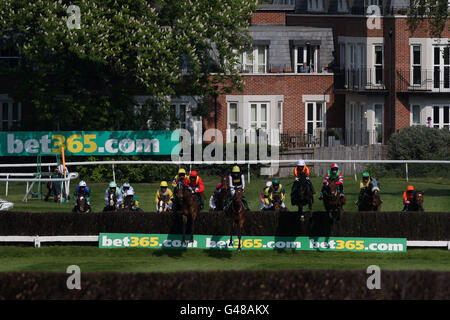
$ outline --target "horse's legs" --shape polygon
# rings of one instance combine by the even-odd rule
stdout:
[[[183,223],[182,230],[183,234],[182,241],[182,243],[185,243],[185,237],[186,229],[187,221],[187,217],[184,213],[182,216]]]
[[[194,232],[195,220],[191,215],[191,234],[190,241],[193,242],[194,236]]]
[[[239,222],[238,240],[239,243],[238,244],[238,251],[241,251],[241,238],[242,232],[244,221],[243,217],[240,217]]]
[[[234,231],[234,224],[235,224],[234,220],[232,220],[230,230],[231,228],[230,233],[229,246],[232,246],[233,244],[233,239],[232,239]]]

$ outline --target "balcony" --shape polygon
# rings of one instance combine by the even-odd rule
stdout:
[[[290,11],[295,9],[295,0],[258,0],[258,10],[278,10],[283,11],[285,10]]]
[[[386,89],[384,78],[384,68],[380,66],[381,67],[377,67],[350,69],[343,69],[339,71],[336,75],[335,82],[335,86],[337,90],[350,91],[362,92],[373,91],[385,91]]]
[[[397,92],[404,93],[444,93],[448,94],[450,91],[450,66],[440,66],[432,70],[428,69],[423,69],[419,67],[415,67],[409,70],[396,70],[396,82]]]

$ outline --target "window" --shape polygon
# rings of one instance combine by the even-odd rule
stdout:
[[[421,46],[419,45],[413,45],[412,48],[412,55],[411,53],[412,59],[412,84],[415,85],[421,85],[422,80],[421,77],[421,60],[422,62],[421,53]]]
[[[374,108],[375,114],[374,124],[376,136],[376,138],[375,142],[378,143],[382,143],[383,141],[383,105],[381,104],[375,104]]]
[[[375,45],[374,48],[374,61],[375,79],[375,84],[382,84],[383,82],[383,46],[381,45]]]
[[[306,105],[307,111],[306,109],[307,116],[306,133],[311,135],[315,135],[315,130],[319,128],[324,128],[324,115],[325,109],[324,107],[325,103],[323,102],[307,102]]]
[[[268,121],[268,103],[251,103],[250,106],[250,129],[255,130],[259,129],[263,129],[265,130],[267,129]]]
[[[338,4],[337,11],[340,12],[348,12],[348,5],[347,0],[338,0]]]
[[[433,120],[434,128],[444,128],[449,129],[450,127],[450,113],[449,115],[450,106],[448,105],[439,106],[435,105],[434,107],[433,105]]]
[[[278,121],[277,126],[280,134],[282,131],[282,123],[283,107],[283,103],[284,102],[280,101],[278,103],[278,108],[277,112],[278,116]]]
[[[343,70],[345,69],[346,65],[345,60],[346,62],[346,54],[345,56],[346,51],[345,49],[346,47],[344,43],[341,43],[340,46],[340,53],[339,51],[340,57],[340,69]]]
[[[228,119],[228,124],[230,129],[238,129],[238,105],[236,102],[233,102],[229,103]]]
[[[243,72],[254,73],[266,73],[267,67],[267,46],[255,46],[254,48],[245,52],[241,54],[240,60],[241,66]]]
[[[5,131],[10,129],[21,120],[21,105],[20,103],[4,101],[5,102],[0,102],[0,129]]]
[[[420,118],[421,114],[420,105],[411,105],[411,111],[410,109],[411,115],[411,125],[415,126],[421,124],[421,120]]]
[[[18,65],[19,61],[19,52],[14,48],[14,44],[9,38],[5,37],[1,37],[0,40],[0,63],[10,67],[14,67]]]
[[[434,64],[433,62],[434,68],[434,89],[450,89],[450,56],[449,47],[443,47],[437,46],[433,48],[434,52]]]
[[[172,104],[171,107],[171,117],[170,122],[173,123],[175,122],[177,124],[176,127],[186,129],[187,125],[186,118],[186,110],[187,112],[186,104],[182,103],[178,103],[176,104]]]
[[[308,0],[308,11],[322,11],[324,10],[323,5],[323,0]]]
[[[295,73],[311,73],[318,72],[318,62],[319,46],[315,45],[310,45],[306,44],[302,46],[297,46],[295,49]]]

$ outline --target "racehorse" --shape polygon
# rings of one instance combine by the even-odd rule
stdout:
[[[162,198],[158,201],[157,206],[157,212],[159,213],[166,212],[170,212],[171,210],[169,206],[168,205],[168,196],[162,196]]]
[[[333,220],[340,221],[340,215],[343,210],[343,206],[346,202],[345,196],[341,197],[339,191],[338,193],[338,188],[334,181],[333,181],[324,186],[323,191],[323,200],[326,211],[332,222]]]
[[[272,210],[273,210],[277,213],[282,211],[286,211],[286,208],[283,208],[282,203],[281,197],[279,193],[272,195]]]
[[[242,200],[243,196],[243,192],[242,188],[238,187],[235,189],[235,193],[233,197],[226,213],[231,219],[231,228],[229,244],[231,247],[233,244],[233,240],[232,238],[237,224],[238,226],[238,251],[241,251],[241,238],[243,227],[245,220],[245,215],[246,209]]]
[[[182,228],[183,234],[182,242],[185,243],[186,226],[189,219],[191,222],[191,236],[190,241],[193,241],[194,227],[195,222],[197,215],[199,211],[199,205],[195,195],[194,195],[192,190],[183,184],[180,180],[177,184],[175,188],[176,193],[175,204],[175,211],[181,212],[183,224]]]
[[[215,211],[221,211],[225,208],[225,204],[230,192],[229,186],[228,183],[228,179],[226,175],[221,177],[221,186],[220,190],[216,195],[216,200],[215,198],[216,206],[214,210]]]
[[[103,211],[105,212],[110,211],[117,211],[117,198],[115,192],[113,192],[109,191],[108,196],[108,204],[104,207]]]
[[[382,202],[380,198],[379,191],[379,189],[375,187],[371,191],[371,189],[367,187],[365,187],[360,201],[359,200],[358,210],[361,211],[381,211],[381,206]]]
[[[414,197],[409,205],[407,205],[404,211],[417,211],[422,212],[424,211],[423,207],[424,195],[424,191],[416,191]]]
[[[80,194],[77,199],[77,203],[73,211],[77,213],[89,213],[90,211],[90,207],[88,206],[86,197],[82,194]]]
[[[298,205],[298,212],[300,215],[301,222],[305,220],[305,217],[303,213],[303,206],[308,205],[309,209],[309,216],[312,216],[313,194],[312,190],[308,183],[306,179],[306,174],[300,174],[298,181],[295,181],[296,187],[295,193],[292,193],[291,197],[293,205]]]
[[[131,195],[127,195],[129,196],[124,197],[123,204],[123,208],[122,206],[121,211],[126,212],[141,212],[144,211],[140,208],[133,208],[134,204],[133,198],[135,198]]]

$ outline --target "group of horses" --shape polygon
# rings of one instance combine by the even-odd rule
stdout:
[[[126,212],[134,212],[139,211],[143,212],[141,208],[133,208],[134,205],[133,196],[125,196],[123,199],[123,205],[119,208],[118,204],[118,200],[115,192],[108,192],[108,204],[104,207],[103,212],[119,212],[117,211]],[[76,200],[76,205],[73,210],[76,213],[89,213],[91,210],[88,204],[86,196],[83,194],[79,194]]]
[[[227,176],[221,177],[221,187],[217,192],[215,197],[216,203],[215,211],[224,211],[230,222],[230,233],[229,246],[233,246],[233,236],[236,232],[239,241],[237,250],[241,252],[241,237],[245,220],[246,209],[243,202],[243,192],[242,188],[237,187],[228,207],[226,207],[226,201],[230,195],[231,189],[228,184]],[[190,226],[190,238],[188,242],[193,240],[194,231],[196,218],[200,210],[198,198],[200,195],[194,192],[192,188],[179,181],[174,188],[174,193],[173,212],[181,215],[182,223],[182,242],[186,244],[186,234],[188,223]],[[324,186],[322,190],[324,207],[331,223],[334,221],[339,221],[343,208],[346,203],[346,198],[340,194],[338,187],[333,181]],[[306,218],[303,207],[308,206],[309,222],[312,217],[313,195],[313,191],[307,181],[305,175],[300,175],[295,183],[297,184],[295,190],[291,195],[292,199],[292,204],[298,206],[298,212],[300,216],[300,221],[304,222]],[[358,204],[358,211],[381,211],[382,202],[379,193],[379,189],[366,187],[363,191],[361,198]],[[423,191],[416,191],[415,196],[410,205],[405,208],[405,211],[423,211]],[[272,208],[275,212],[279,212],[283,210],[281,196],[275,194],[272,198]],[[80,195],[77,200],[77,204],[78,212],[88,212],[88,207],[86,199],[84,195]],[[104,211],[118,211],[117,206],[117,201],[115,193],[109,193],[109,203],[113,205],[105,207]],[[133,204],[133,196],[128,196],[124,198],[124,207],[119,211],[131,212]],[[156,206],[159,213],[168,211],[167,200],[161,199]]]

